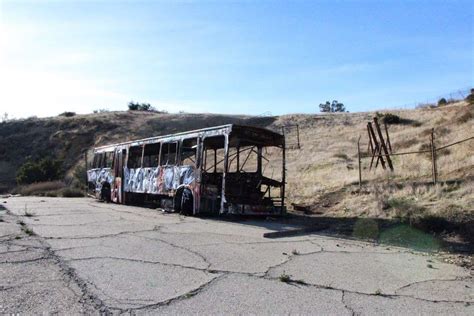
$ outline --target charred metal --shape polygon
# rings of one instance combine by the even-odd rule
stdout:
[[[152,201],[165,209],[188,214],[210,213],[227,214],[278,215],[285,212],[285,140],[283,135],[261,128],[231,124],[164,136],[160,136],[99,147],[93,150],[93,158],[87,172],[89,193],[98,198],[116,203],[128,204]]]

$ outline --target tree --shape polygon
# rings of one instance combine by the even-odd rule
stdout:
[[[130,111],[157,111],[148,103],[140,103],[131,101],[131,102],[128,103],[128,107]]]
[[[329,101],[326,101],[326,103],[321,103],[319,106],[321,112],[331,112],[331,105]]]
[[[346,112],[344,104],[337,101],[338,100],[333,100],[333,101],[331,105],[331,111],[334,112]]]
[[[134,111],[138,110],[140,105],[139,103],[136,103],[132,101],[128,103],[128,107],[130,111]]]
[[[325,104],[321,103],[319,106],[321,112],[345,112],[346,110],[344,104],[337,101],[338,100],[333,100],[332,103],[328,101],[327,100]]]
[[[443,106],[447,104],[448,103],[446,99],[445,98],[441,98],[440,100],[439,98],[438,105],[439,106]]]

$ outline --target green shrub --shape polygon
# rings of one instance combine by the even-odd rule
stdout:
[[[68,117],[72,117],[76,115],[76,113],[74,112],[73,112],[68,111],[64,112],[58,115],[61,116]]]
[[[386,124],[401,124],[402,120],[399,116],[391,113],[386,113],[388,114],[384,114],[382,118],[382,122]]]
[[[440,98],[437,104],[439,105],[437,106],[443,106],[448,104],[447,100],[445,98],[441,98],[441,100]]]
[[[403,118],[395,114],[389,113],[381,114],[377,112],[376,115],[379,119],[381,119],[382,123],[389,125],[395,125],[399,124],[400,125],[411,125],[416,127],[421,126],[421,123],[417,121],[410,119]]]
[[[465,100],[467,101],[469,105],[474,105],[474,89],[471,89],[471,91],[469,95],[467,96]]]
[[[148,103],[136,103],[132,101],[130,103],[129,101],[128,107],[130,111],[154,111],[155,109]]]
[[[30,160],[24,163],[18,170],[16,175],[16,179],[18,184],[29,184],[37,182],[41,182],[59,180],[62,176],[62,161],[49,158],[45,158],[37,162],[34,162]]]

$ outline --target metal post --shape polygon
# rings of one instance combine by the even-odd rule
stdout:
[[[432,128],[431,133],[431,146],[432,166],[432,174],[433,182],[436,186],[437,182],[437,174],[436,155],[436,151],[434,141],[434,128]]]
[[[87,148],[84,152],[85,166],[85,191],[87,196],[88,186],[88,177],[87,173],[88,167],[87,152]]]
[[[357,143],[358,155],[358,160],[359,178],[359,194],[361,191],[362,184],[361,169],[361,162],[360,145],[360,141],[361,137],[360,135]]]
[[[281,214],[282,216],[285,210],[285,195],[286,175],[286,146],[284,129],[282,128],[283,141],[282,148],[282,186],[280,191],[281,203]]]
[[[367,128],[369,139],[368,148],[367,152],[369,153],[369,150],[372,155],[373,155],[374,151],[374,150],[371,134],[369,128],[369,126],[367,126]]]
[[[300,125],[296,124],[297,132],[297,144],[299,150],[300,148],[300,139],[299,130],[299,126]]]
[[[378,121],[377,117],[374,117],[374,121],[375,125],[380,141],[381,148],[380,152],[382,155],[382,150],[384,151],[386,158],[388,164],[391,171],[395,170],[393,168],[393,167],[389,154],[388,150],[385,144],[385,143]]]
[[[387,142],[390,152],[391,154],[392,152],[392,148],[390,140],[388,131],[387,124],[384,122],[385,133],[386,135]]]
[[[370,169],[371,171],[373,161],[376,154],[378,154],[378,155],[375,168],[377,167],[379,159],[381,163],[383,169],[386,169],[385,164],[385,162],[381,153],[381,150],[376,137],[371,123],[369,121],[368,126],[369,130],[373,141],[374,141],[374,146],[375,148],[370,165]]]

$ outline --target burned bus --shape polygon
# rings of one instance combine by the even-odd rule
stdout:
[[[93,157],[87,171],[88,191],[97,198],[115,203],[126,204],[142,203],[146,201],[156,203],[163,209],[193,215],[202,213],[268,215],[278,215],[285,212],[285,136],[263,128],[230,124],[192,131],[125,142],[94,148]]]

